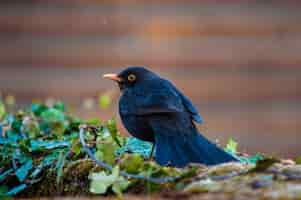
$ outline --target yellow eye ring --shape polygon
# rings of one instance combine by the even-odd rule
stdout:
[[[136,76],[134,74],[130,74],[128,77],[128,81],[132,82],[136,80]]]

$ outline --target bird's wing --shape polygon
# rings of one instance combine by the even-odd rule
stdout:
[[[180,97],[183,104],[187,112],[189,112],[190,115],[194,121],[200,124],[204,123],[202,118],[195,107],[189,99],[188,97],[187,97],[178,90],[173,84],[166,80],[167,84],[169,84],[177,93]]]
[[[146,88],[142,88],[140,91],[141,93],[137,95],[137,100],[135,103],[136,105],[135,114],[139,115],[143,115],[163,113],[176,113],[185,112],[185,109],[182,103],[181,98],[178,94],[173,88],[166,84],[161,80],[158,81],[152,81],[150,84],[146,84],[147,90],[147,94],[144,90],[142,90]]]
[[[199,123],[202,123],[202,119],[197,110],[193,105],[190,100],[179,91],[173,84],[166,80],[162,79],[155,80],[146,81],[139,88],[135,88],[135,93],[129,93],[125,92],[122,97],[119,105],[120,113],[125,114],[146,115],[162,113],[188,113],[193,120]],[[134,96],[136,98],[131,98]]]
[[[201,124],[203,123],[203,119],[202,118],[195,107],[189,99],[181,93],[179,92],[180,95],[182,99],[182,101],[186,109],[190,114],[194,121]]]

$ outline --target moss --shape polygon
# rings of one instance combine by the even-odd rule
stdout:
[[[35,197],[50,196],[54,196],[58,194],[57,192],[56,179],[56,173],[53,171],[47,171],[49,172],[44,172],[46,173],[42,175],[42,179],[41,181],[37,183],[32,185],[29,189],[25,191],[20,193],[18,196],[21,197]]]
[[[60,193],[62,194],[75,195],[81,194],[81,195],[90,193],[89,192],[89,182],[88,178],[89,174],[91,171],[95,171],[97,168],[92,160],[86,159],[82,159],[84,160],[79,160],[69,164],[64,170],[63,174],[62,181],[60,184],[61,186],[60,190],[61,189]]]
[[[88,176],[91,171],[101,170],[97,167],[96,167],[93,161],[89,159],[81,159],[83,160],[78,160],[70,163],[69,165],[64,168],[62,177],[61,182],[57,185],[56,175],[56,171],[48,171],[43,174],[41,181],[31,186],[30,189],[23,193],[19,194],[19,197],[37,197],[48,196],[69,195],[73,196],[78,195],[89,195],[89,183]]]

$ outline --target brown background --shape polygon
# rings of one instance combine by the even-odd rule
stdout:
[[[37,98],[49,98],[62,99],[76,106],[76,111],[86,118],[97,117],[107,119],[117,114],[118,89],[113,83],[101,79],[100,74],[107,72],[117,72],[127,65],[145,65],[171,80],[196,104],[206,123],[200,128],[210,139],[218,139],[223,145],[230,136],[239,142],[241,150],[249,152],[263,152],[285,156],[296,156],[301,154],[301,142],[299,135],[301,124],[301,92],[298,86],[301,82],[301,14],[299,1],[246,1],[232,0],[222,1],[136,0],[75,0],[31,1],[0,1],[0,90],[4,95],[15,94],[19,108]],[[96,98],[99,93],[109,93],[113,99],[113,103],[107,111],[96,108],[91,110],[83,109],[82,105],[86,98]]]

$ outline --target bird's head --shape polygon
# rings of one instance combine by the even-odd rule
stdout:
[[[134,85],[143,83],[144,81],[158,77],[156,74],[143,67],[129,67],[117,74],[109,73],[111,74],[104,74],[103,77],[106,78],[113,80],[117,82],[121,90],[125,89],[126,88],[133,87]]]

